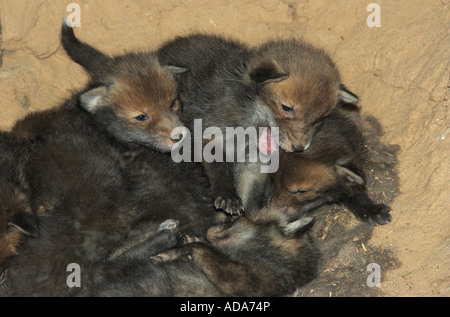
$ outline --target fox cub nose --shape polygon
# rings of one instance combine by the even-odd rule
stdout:
[[[292,147],[294,152],[303,152],[305,151],[305,147],[301,145],[293,145],[293,147]]]
[[[292,147],[293,152],[303,152],[307,150],[310,146],[312,142],[312,136],[310,136],[305,145],[301,142],[298,144],[293,144]]]

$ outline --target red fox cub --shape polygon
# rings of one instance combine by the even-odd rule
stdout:
[[[113,58],[99,55],[103,63],[91,56],[92,51],[80,48],[72,42],[63,39],[69,35],[83,47],[83,43],[79,42],[73,35],[73,30],[64,24],[62,38],[65,45],[73,45],[76,51],[89,61],[88,70],[95,66],[95,74],[84,91],[75,95],[63,108],[78,108],[89,114],[97,127],[118,141],[130,146],[137,145],[148,147],[163,152],[169,152],[179,139],[172,137],[172,131],[176,128],[182,126],[180,119],[181,106],[178,99],[178,90],[174,75],[186,70],[175,66],[165,66],[160,64],[155,53],[129,53]],[[64,130],[64,126],[59,127],[60,131],[55,131],[57,123],[52,123],[47,120],[45,112],[30,115],[18,123],[13,131],[16,135],[33,139],[37,137],[46,138],[40,134],[51,131],[56,134]],[[53,116],[54,110],[50,110]]]
[[[357,96],[348,90],[341,82],[340,74],[331,58],[324,51],[299,40],[279,40],[269,41],[252,51],[255,61],[251,61],[249,67],[252,68],[262,58],[275,62],[280,67],[280,71],[286,75],[285,79],[281,81],[274,81],[266,85],[267,91],[266,98],[274,113],[280,129],[279,141],[281,148],[288,152],[301,152],[306,150],[310,147],[314,135],[318,130],[324,117],[330,114],[340,100],[350,104],[356,104],[359,100]]]
[[[323,120],[323,124],[309,150],[302,153],[280,153],[280,169],[274,176],[274,188],[270,210],[277,213],[281,210],[289,217],[296,217],[327,203],[341,203],[349,209],[359,220],[381,225],[391,222],[390,208],[383,204],[376,204],[369,198],[366,187],[365,164],[368,155],[365,150],[365,139],[360,129],[353,120],[343,114],[341,110],[336,110]]]
[[[102,277],[94,288],[85,295],[106,296],[279,296],[292,294],[297,288],[313,280],[316,275],[320,254],[309,232],[314,223],[314,218],[310,217],[302,218],[281,224],[275,221],[255,221],[246,217],[238,217],[235,221],[212,226],[207,233],[207,239],[191,236],[184,236],[176,246],[154,256],[150,257],[147,252],[141,253],[142,248],[153,252],[156,245],[161,243],[165,245],[175,237],[179,237],[178,221],[170,219],[162,223],[158,232],[149,239],[141,241],[141,245],[136,245],[134,240],[124,241],[124,252],[105,264]],[[136,258],[134,249],[139,249],[141,256]]]

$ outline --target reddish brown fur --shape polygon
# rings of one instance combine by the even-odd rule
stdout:
[[[294,76],[292,76],[282,82],[271,84],[269,89],[272,97],[270,104],[273,110],[276,115],[280,130],[280,144],[283,149],[290,152],[295,152],[298,146],[306,148],[312,137],[316,129],[320,127],[320,120],[331,112],[337,102],[337,93],[335,88],[331,89],[320,83],[318,78],[317,82]],[[292,112],[288,113],[282,110],[281,105],[286,105],[292,108]]]
[[[271,209],[277,210],[293,211],[304,203],[318,198],[323,195],[326,191],[331,189],[337,185],[339,176],[335,167],[317,160],[303,158],[296,155],[292,155],[281,153],[280,164],[284,167],[275,174],[275,181],[271,205]],[[308,191],[301,195],[293,194],[300,191]]]
[[[289,153],[281,151],[280,156],[280,168],[274,176],[274,189],[269,211],[276,215],[281,213],[289,218],[294,216],[298,217],[326,203],[339,203],[344,205],[354,214],[357,219],[374,224],[385,224],[390,222],[389,207],[382,204],[375,204],[367,194],[366,177],[368,154],[365,147],[366,141],[356,114],[352,119],[344,110],[337,109],[323,121],[323,126],[316,136],[310,150],[303,153]]]
[[[280,145],[285,151],[292,152],[302,151],[308,148],[311,143],[314,134],[320,126],[322,119],[331,113],[337,104],[340,96],[340,75],[332,60],[324,51],[297,40],[289,40],[285,41],[270,41],[253,52],[258,58],[262,56],[275,62],[280,66],[280,71],[286,74],[287,78],[282,81],[275,81],[267,84],[267,94],[265,98],[275,114],[280,130]],[[286,107],[292,109],[286,112]]]
[[[162,71],[155,70],[155,75],[142,76],[138,75],[129,75],[128,77],[120,78],[108,98],[109,103],[119,117],[123,118],[130,128],[136,127],[145,131],[156,138],[161,146],[169,148],[175,143],[171,138],[171,134],[173,130],[181,125],[177,115],[180,109],[180,104],[177,98],[177,87],[172,77],[168,74]],[[147,115],[150,119],[142,122],[136,121],[135,118],[140,115]]]
[[[22,236],[20,232],[14,229],[12,229],[12,230],[2,235],[0,235],[0,264],[2,263],[10,257],[16,254],[17,254],[17,247],[19,244],[22,238]]]
[[[112,58],[106,55],[87,44],[81,42],[76,38],[72,28],[63,22],[61,40],[64,48],[71,58],[82,66],[88,71],[91,78],[88,90],[80,98],[80,105],[94,116],[95,121],[122,143],[143,145],[167,153],[179,139],[172,140],[172,130],[182,125],[179,119],[180,107],[179,103],[175,101],[178,93],[174,75],[184,72],[188,69],[170,65],[162,65],[159,60],[157,54],[151,52],[129,53]]]
[[[80,106],[89,112],[97,123],[120,142],[128,144],[143,145],[164,152],[168,152],[178,140],[178,137],[172,138],[172,133],[175,128],[182,126],[180,119],[180,104],[177,98],[178,92],[174,74],[185,70],[174,66],[164,66],[160,64],[156,56],[151,53],[130,53],[112,59],[108,59],[106,63],[98,66],[98,71],[92,79],[88,89],[80,95]]]

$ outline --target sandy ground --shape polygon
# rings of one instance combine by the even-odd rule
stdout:
[[[450,240],[448,230],[450,222],[449,211],[450,202],[449,147],[449,89],[450,13],[448,0],[419,0],[377,1],[381,9],[381,27],[370,28],[366,21],[369,14],[366,9],[370,1],[350,0],[333,1],[283,0],[242,1],[196,0],[107,1],[103,0],[77,1],[81,9],[81,27],[75,31],[78,37],[111,54],[119,54],[127,50],[152,49],[173,36],[196,31],[203,31],[229,35],[253,45],[272,37],[302,37],[329,52],[339,67],[345,84],[361,96],[362,114],[376,116],[384,130],[383,143],[400,145],[398,171],[400,190],[391,203],[393,220],[389,225],[370,229],[370,235],[363,237],[353,237],[353,243],[341,247],[349,249],[346,255],[360,262],[359,274],[364,279],[371,272],[364,272],[369,263],[377,262],[377,258],[368,258],[365,254],[385,256],[381,261],[381,287],[370,293],[364,280],[359,281],[361,286],[346,294],[345,287],[333,293],[333,286],[346,284],[345,279],[336,274],[328,289],[322,285],[321,295],[359,295],[355,290],[361,290],[361,295],[388,296],[450,296]],[[56,0],[1,0],[0,5],[1,31],[0,104],[0,129],[9,130],[15,121],[30,112],[55,106],[69,95],[70,91],[81,88],[87,79],[86,74],[65,55],[59,43],[59,34],[62,17],[71,14],[65,10],[70,1]],[[358,226],[358,222],[344,213],[345,221],[352,226]],[[313,288],[298,295],[312,295]]]

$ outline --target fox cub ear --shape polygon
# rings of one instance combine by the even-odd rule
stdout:
[[[39,237],[39,229],[38,218],[33,212],[20,210],[21,211],[16,211],[8,222],[8,226],[9,226],[14,228],[23,234],[27,236],[35,237]]]
[[[365,183],[364,179],[361,176],[347,168],[337,164],[334,165],[336,171],[339,176],[345,179],[347,183],[352,184],[364,185]]]
[[[90,113],[93,113],[105,104],[105,99],[109,92],[109,88],[106,86],[102,86],[95,88],[88,91],[84,93],[80,96],[80,104],[84,109]]]
[[[304,217],[302,218],[301,218],[286,224],[283,227],[283,233],[287,236],[294,236],[298,237],[310,230],[313,226],[315,222],[315,218],[313,217]]]
[[[276,62],[272,60],[266,59],[260,59],[250,64],[247,67],[248,72],[248,76],[250,80],[258,84],[263,85],[274,82],[279,82],[285,80],[289,75],[283,72]]]
[[[171,74],[174,75],[184,73],[188,71],[188,68],[177,66],[171,65],[163,66],[163,68]]]
[[[355,94],[349,90],[342,84],[339,87],[338,91],[338,95],[340,100],[346,103],[355,104],[359,101],[359,97]]]

